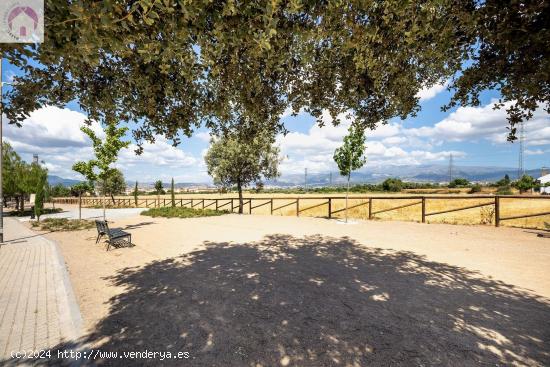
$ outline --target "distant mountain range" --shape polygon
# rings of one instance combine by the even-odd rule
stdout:
[[[449,170],[447,165],[421,165],[417,166],[400,166],[368,167],[362,172],[352,173],[351,182],[355,184],[364,183],[378,183],[383,181],[387,178],[394,177],[413,182],[447,182],[449,178]],[[464,178],[474,182],[494,182],[508,174],[511,179],[517,178],[517,168],[460,166],[453,166],[452,178]],[[321,173],[307,174],[307,185],[313,187],[346,184],[346,178],[341,176],[336,172]],[[285,187],[304,186],[304,174],[287,174],[277,179],[266,182],[266,186]],[[49,175],[48,180],[51,185],[61,184],[65,186],[71,186],[82,181],[71,179],[67,179],[57,176]],[[199,183],[184,182],[175,184],[176,189],[203,187],[213,187],[211,183]],[[154,183],[139,183],[139,189],[145,190],[154,188]],[[526,174],[539,178],[541,170],[527,170]],[[170,188],[170,182],[162,183],[165,189]],[[134,182],[127,181],[128,187],[133,187]]]
[[[68,179],[53,175],[48,175],[47,179],[49,184],[53,186],[60,184],[67,187],[72,186],[83,181],[71,179]]]
[[[352,174],[350,181],[355,184],[364,183],[379,183],[390,177],[400,178],[405,181],[416,182],[431,182],[436,183],[449,181],[449,168],[445,165],[421,165],[417,166],[388,166],[384,167],[368,168],[362,172],[356,172]],[[452,178],[464,178],[474,182],[494,182],[502,178],[507,174],[512,179],[517,178],[518,173],[517,168],[489,167],[454,166],[452,172]],[[307,184],[312,187],[316,186],[337,185],[346,183],[346,178],[339,175],[338,171],[333,173],[312,174],[308,174],[307,179]],[[303,186],[305,178],[303,174],[293,174],[291,175],[284,175],[276,180],[266,182],[266,185],[273,186]],[[540,177],[540,170],[527,170],[525,173],[536,178]]]

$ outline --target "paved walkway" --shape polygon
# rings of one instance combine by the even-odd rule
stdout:
[[[76,340],[80,335],[81,316],[71,286],[63,259],[55,243],[29,230],[18,221],[12,218],[4,218],[5,242],[0,248],[0,362],[10,360],[11,351],[38,350],[51,348],[65,341]]]
[[[144,208],[119,208],[115,209],[106,209],[106,216],[108,220],[117,219],[121,219],[138,215],[143,211],[147,209]],[[41,215],[41,218],[59,218],[78,219],[78,209],[76,206],[64,205],[62,206],[65,210],[59,213]],[[89,208],[82,208],[82,219],[92,219],[103,218],[103,209]],[[19,217],[18,221],[29,221],[31,217]]]

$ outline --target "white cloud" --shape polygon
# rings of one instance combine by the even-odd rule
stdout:
[[[119,167],[124,168],[124,167],[139,164],[150,164],[158,166],[168,166],[174,168],[190,167],[197,164],[197,159],[179,148],[172,145],[165,138],[160,136],[156,136],[154,144],[146,142],[143,145],[143,153],[140,155],[136,155],[134,151],[138,148],[136,144],[131,144],[128,148],[121,150],[118,162]]]
[[[199,132],[193,135],[195,137],[204,142],[209,142],[211,138],[210,134],[209,132],[203,131],[204,132]]]
[[[416,95],[416,97],[420,99],[421,102],[426,101],[433,98],[438,94],[444,90],[445,90],[448,84],[447,80],[446,82],[436,84],[430,87],[425,87],[420,90]]]
[[[545,154],[546,151],[545,151],[541,149],[531,150],[528,149],[523,152],[527,155],[541,155]]]
[[[325,125],[321,128],[316,125],[312,126],[307,133],[292,132],[284,136],[279,136],[277,142],[281,149],[282,154],[285,158],[281,164],[281,171],[285,173],[302,173],[307,167],[310,173],[318,173],[336,170],[336,166],[333,160],[333,154],[335,149],[341,146],[343,138],[347,133],[352,120],[349,116],[342,115],[338,116],[341,124],[337,126],[332,126],[332,120],[326,111],[322,116]],[[388,165],[416,165],[432,161],[438,161],[447,159],[451,152],[457,157],[463,157],[466,153],[459,151],[449,151],[431,152],[432,145],[423,143],[420,138],[407,134],[408,130],[398,123],[390,123],[386,125],[381,125],[375,130],[366,132],[367,138],[366,148],[367,162],[366,170],[369,166]],[[427,150],[421,150],[417,148],[422,147]]]
[[[498,109],[494,108],[496,100],[492,100],[491,103],[481,107],[460,107],[444,119],[434,125],[408,129],[402,133],[407,135],[422,138],[430,138],[434,143],[449,142],[473,141],[486,140],[496,144],[500,144],[507,143],[508,126],[506,109],[511,106],[514,102],[507,102],[502,108]],[[550,115],[540,108],[534,112],[533,118],[525,122],[526,140],[527,145],[541,145],[550,143]]]

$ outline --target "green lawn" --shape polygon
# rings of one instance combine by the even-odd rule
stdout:
[[[155,217],[178,218],[187,218],[200,217],[217,216],[230,213],[229,211],[223,210],[199,209],[195,209],[182,207],[163,207],[161,208],[152,208],[142,212],[141,215]]]

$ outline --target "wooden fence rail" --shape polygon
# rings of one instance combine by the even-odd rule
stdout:
[[[354,196],[348,199],[353,200],[363,200],[363,202],[349,206],[348,211],[368,204],[368,218],[373,219],[375,215],[389,212],[421,204],[421,222],[426,223],[426,217],[476,208],[490,206],[494,206],[494,218],[495,226],[499,226],[501,221],[550,215],[550,211],[509,216],[504,217],[500,215],[501,211],[501,201],[508,199],[520,199],[549,200],[550,196],[528,196],[514,195],[504,196],[482,195],[428,196],[409,195],[405,196]],[[327,205],[327,217],[332,218],[334,214],[340,213],[346,210],[345,208],[333,210],[333,201],[338,200],[344,200],[346,196],[333,196],[329,197],[243,197],[243,210],[248,204],[248,213],[252,215],[252,210],[258,208],[269,205],[269,211],[271,215],[277,211],[295,205],[295,213],[297,217],[303,212],[316,208]],[[118,198],[114,200],[110,198],[85,197],[80,199],[83,206],[102,206],[104,199],[107,206],[112,207],[162,207],[172,206],[172,199],[166,199],[130,199]],[[217,210],[230,206],[230,212],[234,212],[239,206],[239,198],[182,198],[174,200],[174,207],[179,202],[179,206],[193,208],[200,206],[204,209],[213,207]],[[479,200],[481,199],[491,199],[491,201],[471,205],[431,212],[426,211],[427,201],[444,200]],[[373,209],[374,202],[384,200],[417,200],[406,204],[376,210]],[[80,198],[53,198],[51,202],[59,204],[78,204]],[[305,200],[319,200],[323,202],[300,208],[300,202]],[[275,207],[276,201],[291,201]],[[253,206],[253,200],[258,204]]]

